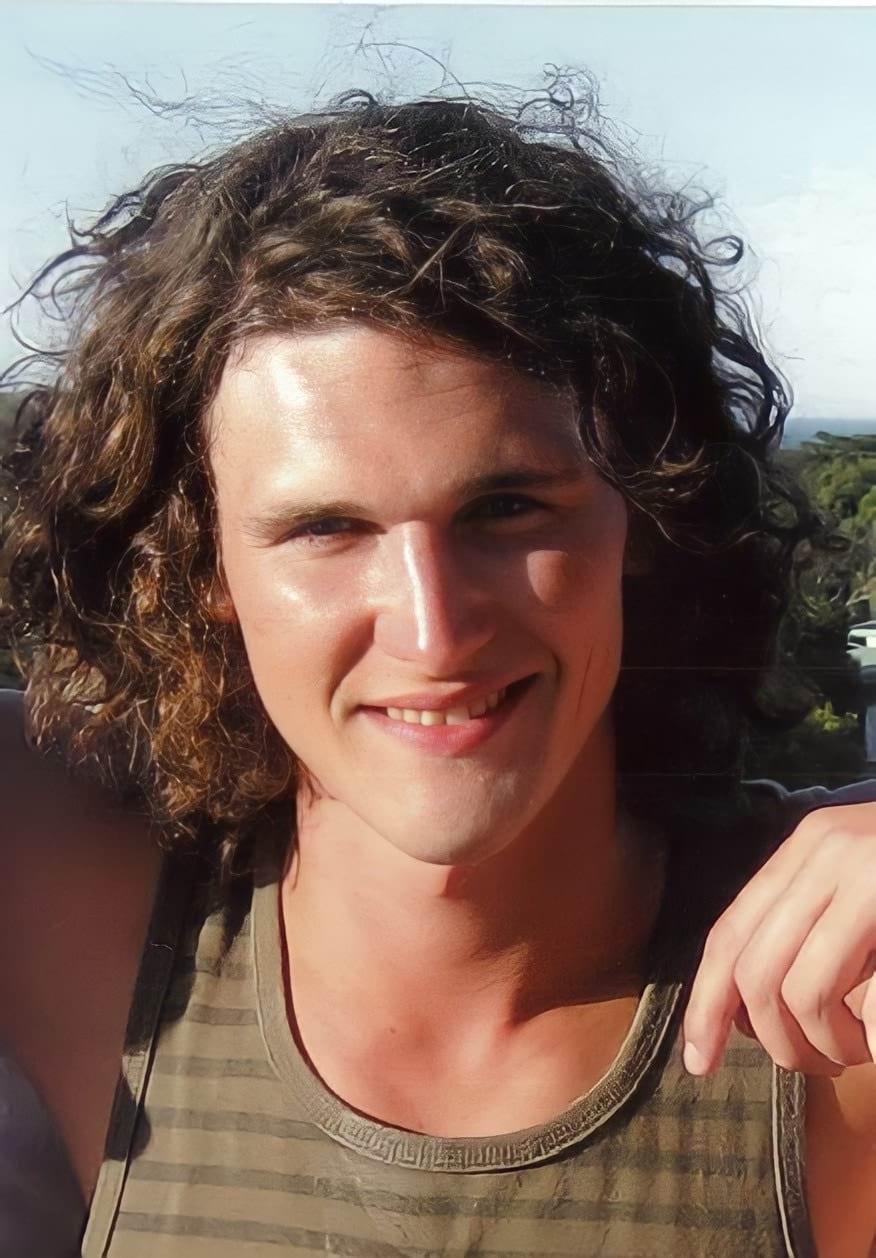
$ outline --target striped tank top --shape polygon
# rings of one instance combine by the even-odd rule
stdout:
[[[279,1250],[299,1254],[335,1254],[350,1258],[464,1258],[565,1258],[584,1255],[606,1258],[736,1258],[815,1258],[803,1186],[804,1079],[773,1065],[759,1045],[734,1032],[723,1066],[706,1079],[688,1076],[681,1062],[680,1019],[703,941],[675,930],[680,915],[667,896],[651,948],[652,964],[631,1027],[610,1070],[565,1112],[541,1126],[490,1138],[437,1138],[388,1126],[350,1109],[323,1084],[297,1046],[286,1013],[279,890],[282,859],[262,844],[258,864],[229,931],[228,909],[209,886],[168,858],[161,877],[129,1023],[127,1047],[104,1159],[82,1242],[82,1258],[273,1258]]]

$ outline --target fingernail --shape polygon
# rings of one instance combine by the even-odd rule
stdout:
[[[685,1043],[683,1054],[683,1059],[686,1070],[691,1074],[698,1075],[705,1073],[707,1065],[706,1060],[701,1052],[691,1041]]]

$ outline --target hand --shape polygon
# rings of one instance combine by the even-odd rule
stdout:
[[[808,1074],[839,1075],[844,1067],[876,1060],[876,803],[825,807],[809,813],[728,907],[710,931],[684,1019],[685,1063],[692,1074],[708,1073],[720,1064],[732,1025],[758,1040],[777,1065]]]

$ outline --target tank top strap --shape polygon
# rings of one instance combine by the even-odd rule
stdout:
[[[129,1012],[121,1068],[110,1116],[103,1159],[82,1241],[82,1253],[103,1255],[114,1223],[130,1158],[138,1112],[144,1096],[165,997],[174,969],[181,936],[196,881],[195,861],[169,851],[164,856],[157,881],[146,939]]]
[[[805,1190],[805,1133],[806,1083],[804,1074],[789,1071],[772,1063],[772,1113],[771,1117],[775,1190],[786,1248],[790,1258],[818,1258]]]

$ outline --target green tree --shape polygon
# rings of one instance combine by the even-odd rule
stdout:
[[[809,701],[811,709],[805,720],[785,732],[755,742],[750,752],[748,773],[775,777],[790,786],[818,780],[830,786],[857,779],[865,770],[859,711],[861,701],[856,666],[846,651],[850,624],[870,617],[870,598],[876,589],[876,437],[820,433],[799,450],[781,451],[778,457],[805,488],[829,529],[823,546],[801,545],[797,566],[797,587],[783,635],[782,649],[788,670],[777,696],[779,704],[795,694]]]

